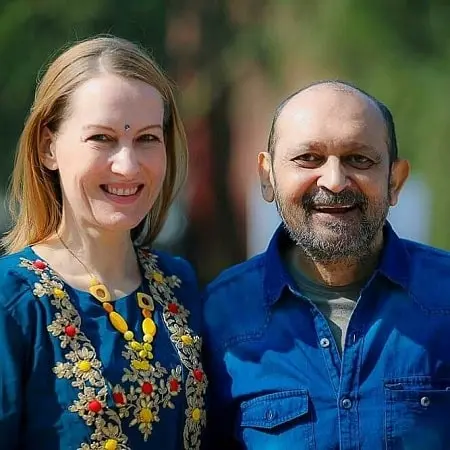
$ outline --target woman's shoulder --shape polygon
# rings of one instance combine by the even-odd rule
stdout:
[[[164,291],[175,299],[186,308],[192,312],[198,310],[201,306],[201,299],[196,274],[192,266],[187,260],[180,256],[175,256],[163,251],[146,248],[138,248],[139,258],[149,279],[157,291]]]
[[[18,307],[27,307],[26,303],[34,300],[33,287],[37,280],[36,271],[42,270],[43,262],[38,260],[33,251],[28,247],[20,251],[0,257],[0,307],[8,311],[12,310]]]
[[[146,247],[142,247],[138,249],[141,261],[143,261],[148,265],[165,276],[173,276],[179,278],[182,283],[197,283],[197,279],[195,271],[191,263],[184,258],[180,256],[173,255],[165,251],[152,249]]]

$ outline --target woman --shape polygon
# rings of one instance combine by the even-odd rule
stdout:
[[[34,103],[20,139],[12,181],[12,200],[16,213],[13,226],[3,242],[8,254],[0,260],[0,449],[134,449],[152,448],[175,449],[199,449],[205,419],[204,400],[207,383],[199,357],[201,341],[197,334],[200,321],[199,298],[194,274],[187,261],[148,249],[162,226],[169,207],[185,178],[187,166],[187,153],[184,134],[169,82],[149,56],[134,44],[114,37],[99,37],[76,44],[67,50],[52,63],[38,86]]]

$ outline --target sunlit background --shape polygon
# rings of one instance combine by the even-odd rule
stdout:
[[[209,281],[224,268],[263,250],[278,221],[275,209],[261,200],[257,178],[256,154],[265,148],[272,114],[277,104],[291,92],[314,80],[332,78],[350,81],[379,98],[392,109],[396,122],[401,155],[410,159],[414,170],[398,205],[391,213],[391,219],[399,234],[413,239],[450,249],[448,226],[450,219],[450,151],[447,147],[450,139],[450,3],[438,0],[227,0],[76,0],[0,0],[0,184],[5,192],[12,166],[16,143],[32,100],[36,81],[49,58],[67,43],[99,33],[111,33],[140,43],[150,50],[178,87],[178,99],[188,133],[190,149],[190,178],[157,242],[158,246],[187,257],[196,266],[201,283]],[[1,215],[1,229],[9,226],[6,210]]]

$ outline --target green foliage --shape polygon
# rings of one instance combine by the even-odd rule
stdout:
[[[97,34],[109,33],[140,42],[152,51],[158,62],[163,63],[166,14],[165,0],[152,0],[148,1],[130,0],[125,2],[117,0],[79,0],[71,2],[59,0],[3,0],[5,4],[0,9],[0,119],[3,131],[0,135],[0,185],[5,186],[12,168],[15,147],[25,119],[31,105],[38,76],[53,55],[58,52],[69,43]]]

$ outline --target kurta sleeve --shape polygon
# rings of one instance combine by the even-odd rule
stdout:
[[[21,421],[23,394],[25,389],[23,375],[23,363],[25,356],[25,340],[21,328],[14,317],[4,308],[0,306],[0,450],[15,450],[19,448],[19,437]]]

